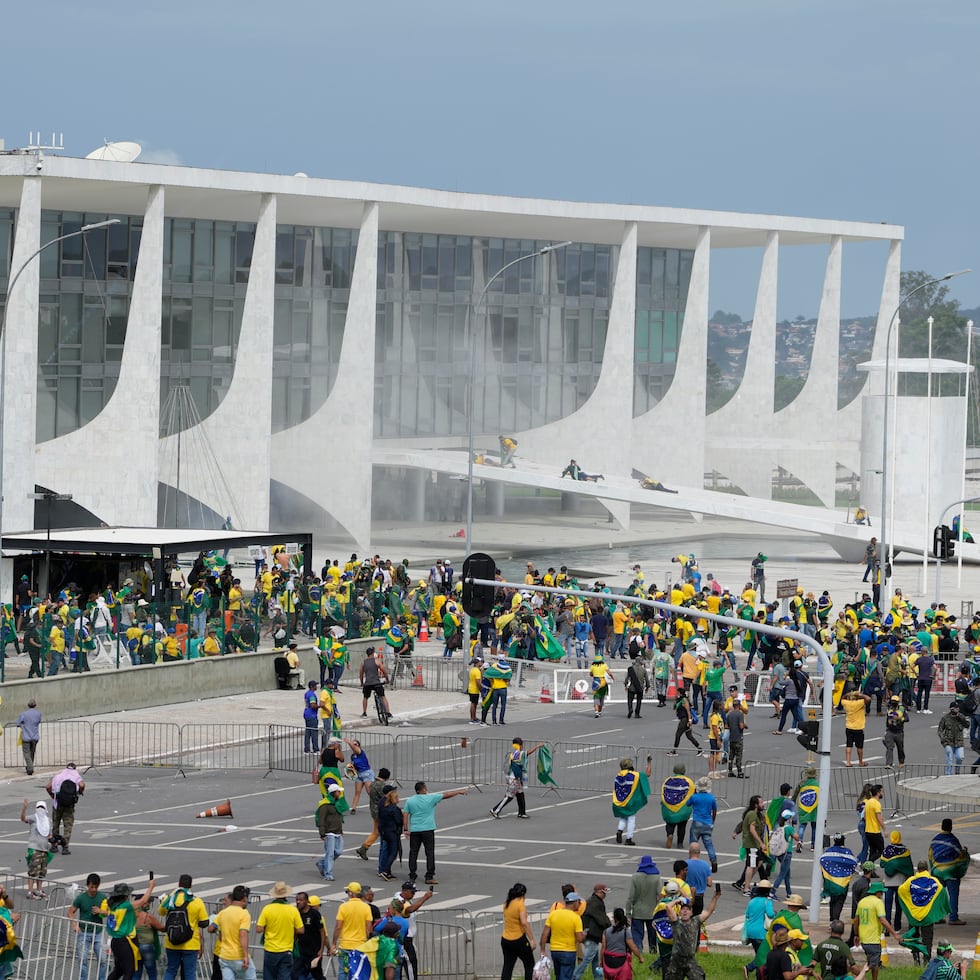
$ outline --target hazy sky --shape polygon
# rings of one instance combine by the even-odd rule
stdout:
[[[9,4],[4,12],[6,95],[0,133],[9,148],[26,144],[31,129],[63,131],[67,153],[82,156],[108,138],[142,141],[145,160],[239,170],[259,170],[524,196],[635,203],[889,222],[906,226],[903,267],[939,274],[972,265],[978,272],[953,282],[951,291],[966,307],[980,304],[977,156],[978,40],[980,4],[975,0],[682,0],[449,2],[445,0],[261,3],[250,0],[178,0],[145,4],[107,0],[89,4],[52,0],[44,4]],[[782,250],[779,314],[816,314],[826,249]],[[878,307],[885,249],[853,246],[844,248],[844,315],[871,313]],[[717,255],[711,303],[750,316],[754,302],[759,255]]]

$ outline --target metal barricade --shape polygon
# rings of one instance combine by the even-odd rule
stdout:
[[[484,786],[505,785],[507,780],[506,761],[513,743],[509,739],[493,738],[478,738],[473,740],[473,780],[475,785]],[[535,784],[536,761],[533,755],[528,759],[528,778],[527,782],[529,786]],[[526,744],[525,749],[534,747]]]
[[[909,815],[924,811],[938,811],[954,813],[975,813],[977,808],[974,803],[963,801],[950,801],[944,798],[924,796],[910,790],[903,786],[903,780],[924,777],[937,777],[945,775],[945,767],[943,763],[934,764],[908,764],[899,770],[894,789],[886,788],[883,808],[885,813],[897,811]],[[967,763],[960,770],[969,771]],[[895,799],[891,811],[888,805]]]
[[[92,723],[85,721],[55,721],[42,723],[39,740],[35,751],[34,764],[36,768],[63,768],[68,761],[74,761],[79,768],[92,765]],[[4,768],[24,768],[25,762],[18,735],[19,729],[10,724],[1,738]]]
[[[23,912],[15,928],[15,934],[24,958],[16,968],[17,975],[32,980],[77,980],[80,974],[81,965],[76,951],[76,937],[65,914],[28,907]],[[98,976],[102,961],[102,934],[100,930],[88,944],[77,948],[90,954],[89,976]]]
[[[271,725],[267,727],[266,750],[266,763],[267,771],[280,771],[300,773],[312,772],[318,765],[319,753],[310,756],[304,752],[305,728],[293,726]],[[323,736],[322,727],[319,733]]]
[[[472,951],[473,945],[473,925],[472,918],[467,910],[457,910],[460,914],[457,921],[447,921],[450,910],[427,914],[421,909],[417,918],[417,932],[414,940],[421,974],[451,980],[470,980],[474,975]]]
[[[502,960],[500,938],[503,928],[502,899],[499,909],[491,911],[479,911],[472,916],[472,951],[471,958],[474,977],[481,978],[494,978],[500,975]],[[546,905],[539,909],[527,909],[526,913],[533,934],[539,937],[550,909]],[[538,960],[539,954],[536,949],[533,951],[534,959]],[[514,974],[520,976],[521,970],[519,965]],[[556,900],[562,896],[558,893]]]
[[[269,753],[268,748],[269,726],[263,724],[217,725],[190,723],[180,727],[180,763],[183,768],[196,769],[259,769],[268,770]]]
[[[553,767],[552,774],[559,790],[579,790],[595,792],[611,791],[613,779],[619,770],[619,760],[626,757],[635,758],[634,746],[596,744],[584,741],[580,742],[556,742],[552,748]],[[645,755],[638,764],[642,769],[645,764]]]
[[[177,767],[181,766],[180,753],[180,728],[177,724],[103,721],[93,723],[91,766],[152,766]]]
[[[457,736],[423,735],[398,735],[395,739],[395,755],[397,780],[404,785],[421,779],[429,784],[452,784],[475,785],[475,739]]]

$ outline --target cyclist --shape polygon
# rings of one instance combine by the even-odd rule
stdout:
[[[360,667],[359,679],[362,687],[362,718],[367,717],[367,710],[368,700],[375,692],[380,698],[387,714],[391,714],[389,705],[385,695],[384,684],[389,678],[382,662],[375,655],[375,649],[372,645],[365,650],[365,658]]]

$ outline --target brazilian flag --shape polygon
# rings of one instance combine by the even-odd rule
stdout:
[[[690,818],[693,809],[689,802],[695,791],[695,787],[693,781],[685,775],[675,775],[667,778],[662,785],[661,794],[661,807],[662,817],[666,823],[680,823]]]
[[[772,948],[772,937],[773,927],[782,924],[789,930],[796,929],[806,932],[801,919],[797,913],[787,910],[778,913],[771,922],[765,938],[760,946],[757,954],[750,966],[757,968],[765,964],[766,959]],[[812,942],[808,939],[801,948],[798,955],[800,964],[805,966],[811,963],[813,956]]]
[[[547,745],[541,745],[537,751],[536,770],[539,783],[543,785],[551,784],[552,786],[558,786],[552,776],[552,755],[551,748]]]
[[[814,823],[816,819],[819,796],[819,785],[816,779],[808,779],[801,784],[797,793],[797,801],[798,820],[801,825]]]
[[[661,902],[656,907],[653,914],[653,925],[657,935],[658,951],[661,955],[671,952],[674,939],[673,937],[672,924],[667,916],[665,903]]]
[[[898,900],[910,923],[916,926],[922,926],[932,924],[949,915],[951,911],[947,892],[939,879],[926,872],[922,872],[914,875],[901,884],[897,890]]]
[[[481,707],[485,707],[490,704],[493,688],[489,682],[493,680],[503,680],[509,682],[514,671],[506,661],[501,660],[487,667],[483,674],[483,682],[485,685],[485,692],[481,703]]]
[[[321,766],[319,771],[318,782],[323,799],[321,803],[326,800],[331,787],[336,785],[340,787],[342,793],[334,800],[334,805],[338,813],[343,814],[349,811],[350,807],[345,797],[343,783],[339,768],[335,766],[329,767]]]
[[[612,796],[612,810],[614,815],[618,817],[626,817],[635,814],[647,803],[649,795],[649,789],[646,776],[635,770],[621,770],[615,778]]]
[[[909,850],[904,844],[893,844],[889,843],[884,849],[880,859],[880,865],[886,876],[893,876],[901,874],[907,878],[915,873],[915,870]]]
[[[535,630],[535,645],[538,659],[557,660],[565,656],[565,650],[545,625],[540,616],[534,616]]]
[[[819,862],[824,883],[823,892],[830,896],[846,894],[853,876],[857,873],[858,863],[855,856],[849,849],[842,847],[830,847],[821,855]]]
[[[970,854],[960,843],[956,837],[950,834],[941,833],[934,838],[930,844],[928,854],[930,870],[939,880],[946,880],[952,878],[962,878],[967,872],[970,862]]]

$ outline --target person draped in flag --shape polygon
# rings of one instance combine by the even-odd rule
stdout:
[[[603,707],[604,701],[609,691],[609,681],[615,678],[605,662],[603,654],[597,651],[590,669],[595,718],[599,718]]]
[[[934,935],[934,924],[946,918],[950,913],[949,895],[943,882],[929,871],[929,862],[924,860],[918,863],[916,872],[897,888],[897,899],[908,921],[914,928],[915,932],[926,948],[926,956],[930,959]]]
[[[928,856],[930,872],[942,882],[949,896],[950,914],[949,925],[960,925],[965,924],[958,913],[960,882],[967,872],[970,862],[970,853],[953,833],[953,823],[949,817],[941,822],[941,833],[935,836],[929,845]]]
[[[672,848],[675,830],[678,837],[678,848],[684,848],[686,828],[691,817],[693,808],[690,801],[695,791],[695,784],[686,774],[685,764],[679,763],[673,767],[673,774],[664,781],[661,788],[661,813],[665,822],[666,838],[665,848]]]
[[[317,782],[322,798],[330,798],[338,813],[342,815],[350,810],[350,806],[345,797],[341,767],[344,765],[343,741],[335,735],[328,738],[320,756],[318,768],[316,772]],[[335,790],[339,787],[339,793]]]
[[[805,771],[803,779],[793,792],[792,797],[796,804],[800,834],[801,844],[804,839],[808,824],[810,828],[810,850],[813,851],[815,847],[817,809],[820,789],[817,777],[817,770],[813,767],[808,767]]]
[[[879,860],[886,890],[885,899],[885,916],[893,925],[896,930],[901,929],[901,904],[896,901],[898,887],[914,873],[914,867],[908,847],[902,841],[900,831],[891,831],[889,843],[885,847]]]
[[[515,737],[511,749],[507,756],[506,764],[507,780],[507,787],[505,795],[490,811],[491,815],[496,819],[500,819],[501,813],[511,799],[516,799],[518,806],[518,818],[528,819],[526,808],[524,789],[527,778],[528,757],[541,749],[544,743],[540,743],[529,750],[524,750],[523,738]]]
[[[778,913],[772,920],[767,931],[766,937],[760,946],[755,958],[749,965],[749,970],[758,969],[765,964],[766,960],[773,946],[773,930],[781,927],[789,931],[797,930],[805,936],[806,935],[799,912],[806,909],[807,905],[799,894],[791,894],[785,903],[786,909]],[[813,947],[808,936],[797,952],[799,963],[803,966],[808,966],[813,960]]]
[[[620,758],[620,769],[614,780],[612,796],[612,812],[618,819],[616,842],[631,846],[635,845],[636,814],[647,804],[650,794],[649,778],[651,774],[652,756],[648,756],[645,771],[639,772],[635,767],[632,758]]]
[[[485,693],[481,703],[482,712],[480,724],[485,727],[488,725],[487,718],[492,708],[492,721],[494,725],[498,724],[498,706],[500,711],[499,724],[503,725],[506,711],[508,686],[514,670],[502,654],[493,663],[486,667],[483,674],[483,684],[485,688]]]
[[[832,838],[832,845],[821,853],[819,861],[823,881],[822,896],[828,896],[830,900],[829,911],[829,921],[840,920],[847,896],[851,880],[858,871],[858,863],[852,851],[844,845],[844,835],[837,833]]]

